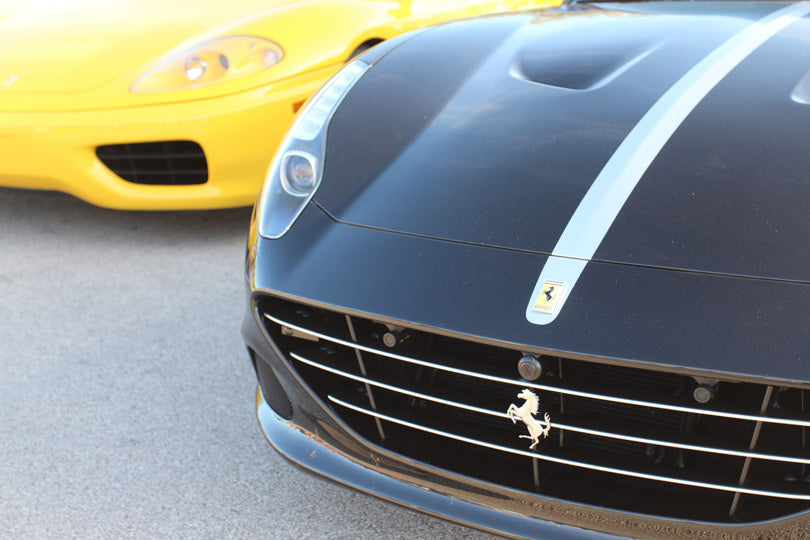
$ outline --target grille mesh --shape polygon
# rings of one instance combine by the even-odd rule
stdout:
[[[531,382],[518,378],[517,364],[522,352],[388,325],[266,296],[256,304],[269,335],[309,387],[355,431],[372,442],[410,458],[498,484],[568,501],[671,518],[727,523],[747,523],[786,516],[810,508],[810,453],[807,448],[805,390],[729,380],[717,381],[715,399],[702,406],[691,397],[698,381],[685,375],[555,357],[541,358],[548,368],[540,379]],[[540,397],[539,421],[547,411],[551,418],[551,433],[530,450],[523,422],[512,423],[506,413],[510,403],[523,404],[517,394],[527,387]],[[401,338],[393,349],[383,345],[383,334],[394,332]]]
[[[139,184],[154,185],[193,185],[206,183],[208,179],[207,161],[202,148],[198,143],[190,141],[164,141],[158,142],[135,143],[99,146],[96,150],[97,157],[115,174],[127,181]]]

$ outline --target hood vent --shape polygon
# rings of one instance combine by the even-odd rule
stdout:
[[[639,36],[637,30],[624,36],[606,35],[600,24],[590,34],[553,32],[545,35],[543,39],[526,40],[527,45],[518,51],[512,66],[512,75],[536,83],[573,90],[593,90],[604,86],[660,47],[664,42],[660,37],[643,35]],[[618,33],[616,29],[625,25],[611,27],[610,35]]]

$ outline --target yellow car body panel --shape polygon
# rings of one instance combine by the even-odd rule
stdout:
[[[443,21],[490,12],[556,5],[558,0],[492,0],[486,1],[440,0],[386,1],[364,0],[327,1],[241,0],[233,2],[198,0],[191,6],[182,0],[84,0],[66,3],[59,0],[14,0],[0,6],[0,143],[0,186],[63,191],[99,206],[122,209],[189,209],[233,207],[253,204],[271,159],[301,103],[343,65],[357,47],[369,41],[385,40],[404,32]],[[204,42],[227,36],[253,36],[271,40],[284,50],[281,62],[246,75],[206,86],[168,91],[133,92],[133,84],[152,69]],[[205,182],[191,185],[150,185],[122,179],[103,163],[95,151],[100,146],[154,142],[159,141],[192,141],[201,145],[209,169]]]

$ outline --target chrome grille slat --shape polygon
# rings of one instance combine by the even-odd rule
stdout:
[[[328,372],[360,382],[388,390],[420,399],[428,400],[433,402],[474,412],[504,418],[508,418],[507,414],[464,404],[401,388],[390,385],[361,376],[356,375],[315,362],[305,358],[295,353],[291,353],[291,357],[301,362]]]
[[[648,480],[734,493],[810,501],[810,494],[779,492],[752,489],[733,485],[716,484],[644,473],[607,467],[560,458],[502,446],[450,433],[396,418],[351,404],[329,394],[330,401],[354,411],[407,427],[451,439],[499,451],[569,466]]]
[[[488,482],[572,502],[663,517],[721,523],[753,523],[810,510],[810,475],[805,474],[810,458],[804,435],[810,419],[804,408],[804,390],[795,386],[770,387],[762,382],[720,376],[715,381],[713,400],[706,406],[693,401],[693,391],[702,380],[690,374],[545,353],[540,358],[545,370],[539,379],[527,382],[517,374],[517,361],[526,353],[512,346],[476,342],[461,336],[410,327],[406,324],[347,314],[269,296],[257,302],[258,314],[291,369],[357,436],[413,460]],[[524,387],[534,391],[542,409],[533,416],[539,422],[548,411],[551,431],[536,449],[529,448],[532,424],[527,420],[512,422],[506,411],[511,401],[520,407]],[[382,343],[389,331],[405,338],[392,345]]]
[[[366,370],[361,351],[357,349],[354,349],[360,371],[365,377],[366,373]],[[350,316],[346,315],[345,318],[348,330],[353,341],[356,342],[357,340],[352,321]],[[369,402],[373,410],[377,410],[376,403],[374,397],[373,392],[368,384],[366,384],[366,391],[368,395]],[[385,440],[385,434],[381,423],[378,418],[375,421],[381,440]]]
[[[760,459],[802,464],[810,464],[810,458],[806,458],[755,453],[721,448],[693,445],[621,434],[597,430],[552,421],[551,426],[564,431],[569,431],[645,444],[649,444],[693,451],[729,455],[751,459]],[[502,412],[485,409],[394,386],[362,376],[349,373],[306,358],[294,352],[290,356],[298,361],[336,375],[344,377],[363,383],[408,396],[478,413],[508,419],[508,415]]]
[[[359,349],[366,352],[413,364],[480,379],[512,385],[517,387],[528,388],[570,396],[665,410],[702,415],[706,415],[747,421],[810,427],[810,420],[806,421],[786,418],[769,417],[689,407],[645,401],[580,391],[572,389],[538,384],[523,380],[511,379],[488,375],[443,365],[404,356],[340,339],[284,321],[265,313],[264,316],[270,321],[342,346]]]
[[[752,461],[750,457],[747,457],[743,466],[738,483],[740,486],[744,485],[748,475]],[[762,428],[762,422],[757,422],[748,448],[752,450],[756,447]],[[773,387],[769,386],[767,389],[760,409],[762,415],[768,408],[773,391]],[[735,495],[729,511],[729,515],[734,515],[740,500],[740,492],[738,491]]]

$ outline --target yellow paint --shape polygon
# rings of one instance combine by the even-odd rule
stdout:
[[[292,121],[296,107],[342,66],[357,47],[370,39],[388,39],[409,30],[447,20],[489,12],[557,5],[559,1],[493,0],[332,1],[248,0],[196,0],[193,4],[183,0],[9,0],[0,7],[0,147],[0,186],[64,191],[99,206],[124,209],[182,209],[244,206],[254,202],[273,154]],[[129,91],[135,81],[153,68],[203,42],[232,35],[260,36],[280,45],[284,55],[279,64],[215,84],[171,91],[140,93]],[[209,166],[209,182],[195,186],[147,186],[126,182],[109,171],[94,155],[97,145],[189,139],[203,146]]]

